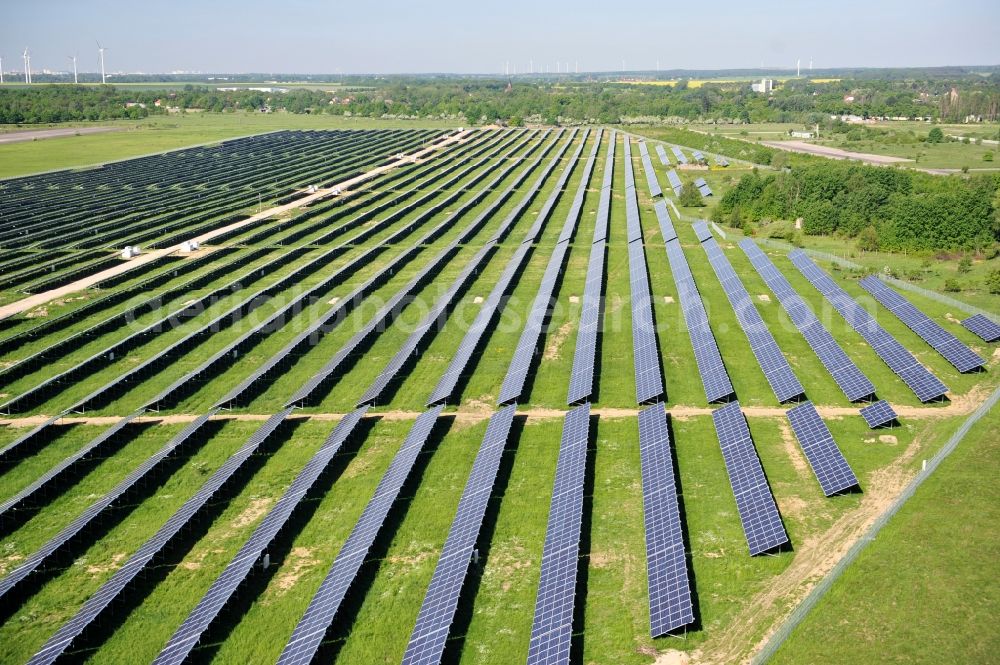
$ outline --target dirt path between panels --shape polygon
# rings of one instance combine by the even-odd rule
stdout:
[[[360,184],[386,172],[418,161],[453,144],[466,142],[472,133],[470,129],[452,135],[433,145],[384,165],[365,172],[355,177],[302,196],[289,203],[267,209],[248,218],[192,238],[200,244],[205,244],[217,237],[335,195],[341,195]],[[163,257],[181,251],[181,244],[171,247],[150,251],[100,272],[85,277],[61,287],[30,296],[0,307],[0,320],[29,310],[55,299],[90,287],[100,282],[137,268]]]
[[[966,415],[974,411],[988,395],[987,386],[977,386],[964,395],[956,396],[945,406],[912,406],[892,405],[902,419],[930,419]],[[454,417],[459,421],[471,423],[489,419],[496,410],[489,403],[478,402],[459,407],[456,411],[446,411],[441,415]],[[159,415],[154,412],[138,417],[135,422],[159,422],[165,424],[186,424],[202,415],[193,413]],[[711,415],[714,408],[686,405],[676,405],[666,410],[672,417],[680,419]],[[641,409],[634,408],[597,407],[591,410],[592,415],[610,419],[635,418]],[[66,414],[60,422],[99,425],[108,425],[118,422],[122,416],[91,416]],[[565,417],[567,410],[543,408],[520,408],[516,415],[534,419],[556,419]],[[783,407],[744,406],[742,410],[747,417],[779,418],[785,416],[787,409]],[[35,427],[49,420],[52,415],[37,415],[17,418],[0,418],[0,425],[15,427]],[[415,420],[422,412],[403,410],[373,411],[368,416],[393,421]],[[237,413],[221,411],[211,419],[218,420],[264,421],[272,416],[268,413]],[[858,415],[858,407],[817,406],[818,413],[825,418],[838,418]],[[323,421],[340,420],[346,413],[316,413],[296,411],[289,418]]]
[[[123,131],[128,128],[122,127],[105,126],[103,127],[85,127],[67,128],[43,130],[35,130],[15,131],[0,133],[0,145],[20,142],[33,141],[41,139],[53,138],[110,132]]]

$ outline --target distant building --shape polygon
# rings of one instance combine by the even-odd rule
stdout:
[[[794,130],[789,133],[793,138],[797,138],[808,139],[814,138],[814,133],[811,131]]]
[[[764,78],[758,83],[753,83],[751,87],[754,92],[761,93],[770,93],[773,89],[773,80],[771,79]]]

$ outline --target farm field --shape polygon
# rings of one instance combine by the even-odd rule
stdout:
[[[428,153],[305,207],[222,234],[195,252],[174,255],[0,323],[0,663],[25,663],[37,654],[93,663],[151,662],[158,657],[227,663],[273,663],[282,658],[332,567],[347,579],[332,615],[316,624],[314,649],[325,662],[399,662],[421,642],[413,627],[435,620],[444,662],[523,663],[532,644],[551,637],[537,626],[536,599],[557,533],[548,532],[553,489],[574,473],[569,578],[559,578],[571,621],[557,630],[577,662],[644,664],[680,651],[700,663],[743,661],[969,416],[998,386],[999,351],[957,323],[965,314],[907,290],[901,295],[983,359],[983,370],[962,373],[860,286],[855,276],[820,262],[819,267],[948,389],[946,399],[922,401],[808,279],[799,258],[766,244],[763,253],[899,417],[891,428],[870,429],[788,314],[736,233],[707,239],[691,222],[711,209],[679,207],[655,151],[644,161],[638,137],[604,128],[457,131],[446,126],[329,124],[304,116],[298,129],[171,155],[172,167],[92,181],[79,174],[3,182],[0,201],[39,205],[36,213],[0,223],[3,303],[64,283],[116,257],[111,250],[127,242],[161,247],[296,197],[311,183],[326,188],[420,149]],[[748,310],[735,311],[719,271],[730,265],[757,315],[852,471],[857,483],[826,497],[788,417],[743,328]],[[648,503],[651,458],[672,484],[683,572],[671,580],[690,589],[693,620],[651,637],[646,525],[661,516]],[[738,503],[713,414],[738,399],[765,492],[788,542],[751,557]],[[912,546],[921,506],[933,512],[934,481],[974,476],[995,457],[993,413],[961,445],[885,539]],[[272,119],[188,116],[171,128],[135,130],[168,137],[145,152],[278,128]],[[839,612],[871,575],[915,583],[878,542],[851,570],[815,616]],[[141,188],[148,211],[160,211],[160,191],[187,198],[185,216],[134,220],[116,202]],[[807,662],[834,621],[804,623],[778,661]],[[732,390],[709,404],[702,353],[701,334],[712,338]],[[685,186],[702,176],[718,197],[750,164],[734,157],[729,167],[680,171]],[[648,406],[665,414],[669,440],[652,459],[637,415]],[[90,136],[36,142],[39,169],[69,166],[76,153],[56,145]],[[90,189],[112,213],[101,224],[67,205],[74,187]],[[975,661],[990,645],[956,640],[941,644],[956,661]],[[648,399],[637,399],[637,370],[656,369],[664,385]],[[93,137],[124,157],[135,148],[131,131]],[[429,587],[452,603],[439,613],[424,612]],[[954,631],[988,630],[991,613],[985,610]],[[583,433],[569,438],[570,408],[583,404]],[[521,362],[524,383],[505,399],[510,370]],[[692,295],[704,303],[706,329],[691,316]],[[977,557],[955,550],[958,563],[973,569]],[[653,363],[635,345],[651,339]],[[995,295],[973,302],[995,312]],[[927,541],[944,544],[946,533],[934,529]]]

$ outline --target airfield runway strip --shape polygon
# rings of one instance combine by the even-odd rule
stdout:
[[[204,244],[217,237],[321,200],[336,194],[341,194],[385,172],[416,162],[450,145],[467,141],[471,135],[471,130],[464,130],[403,158],[365,172],[355,177],[306,195],[286,204],[270,208],[239,222],[210,231],[194,238],[200,244]],[[63,296],[91,287],[101,282],[180,251],[181,245],[151,251],[115,266],[55,289],[36,294],[0,307],[0,320],[19,314]]]

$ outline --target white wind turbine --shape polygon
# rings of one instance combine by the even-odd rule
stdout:
[[[72,61],[73,65],[74,84],[78,84],[77,61],[77,55],[67,56],[68,59]]]
[[[22,56],[24,60],[25,72],[25,80],[26,84],[31,84],[30,65],[30,56],[28,48],[26,47]]]
[[[99,50],[102,82],[102,84],[106,84],[106,79],[104,58],[105,48],[101,46],[98,40],[97,45]]]

